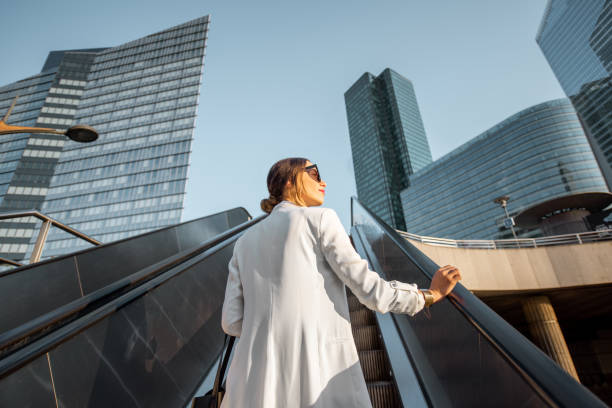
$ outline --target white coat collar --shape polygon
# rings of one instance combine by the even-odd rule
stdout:
[[[272,211],[274,212],[276,209],[281,208],[286,208],[299,207],[298,205],[292,202],[285,200],[282,201],[274,207]]]

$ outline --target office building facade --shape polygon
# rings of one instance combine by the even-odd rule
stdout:
[[[95,54],[104,49],[84,49],[69,51],[55,51],[50,53],[40,74],[0,88],[0,112],[6,113],[15,102],[11,115],[7,120],[8,124],[32,127],[40,127],[63,130],[72,125],[75,112],[87,75]],[[50,134],[19,134],[3,135],[0,144],[0,213],[15,212],[34,209],[39,210],[44,202],[55,167],[67,140],[65,136]],[[0,255],[12,258],[22,258],[26,251],[40,221],[28,217],[5,220],[0,224]]]
[[[102,242],[109,242],[180,222],[190,150],[199,95],[209,18],[206,16],[117,47],[92,50],[60,51],[50,53],[40,77],[47,78],[46,90],[39,93],[44,102],[32,116],[29,123],[36,120],[36,126],[64,129],[76,123],[90,125],[98,131],[100,138],[93,143],[77,143],[61,136],[21,135],[27,145],[32,145],[36,160],[50,163],[47,168],[47,179],[36,202],[11,206],[16,209],[36,209]],[[53,256],[74,251],[90,245],[58,230],[51,230],[43,256]],[[6,258],[21,259],[32,247],[32,237],[27,248],[5,247],[11,251],[1,252]],[[18,169],[27,159],[28,148],[23,148],[21,156],[14,154]],[[14,201],[10,184],[3,198],[3,204]],[[28,123],[12,116],[13,124],[24,125]],[[24,102],[21,96],[14,114],[21,112],[18,108]],[[14,92],[10,91],[0,101],[8,100]],[[13,89],[19,82],[4,88]]]
[[[574,193],[607,191],[606,185],[573,107],[567,99],[559,99],[539,104],[517,113],[417,172],[410,177],[410,186],[401,193],[407,231],[419,235],[456,239],[497,239],[512,238],[511,231],[503,225],[505,214],[499,204],[494,203],[495,198],[505,195],[509,196],[508,207],[511,217],[535,204],[545,200]],[[539,236],[542,232],[537,230],[524,230],[516,229],[518,237]]]
[[[546,8],[536,40],[567,96],[572,102],[581,121],[592,149],[607,183],[608,190],[612,190],[612,39],[610,33],[612,29],[612,1],[606,0],[574,1],[550,0]]]
[[[41,158],[32,154],[29,134],[11,134],[0,136],[0,214],[26,208],[40,208],[48,187],[55,163],[60,150],[59,146],[64,142],[63,138],[48,138],[54,146],[44,149]],[[44,104],[47,94],[55,79],[55,72],[45,72],[0,88],[0,115],[4,116],[9,109],[15,97],[19,94],[19,100],[8,120],[10,125],[36,126],[37,119]],[[34,232],[34,221],[29,219],[0,220],[0,256],[20,259],[25,252]],[[45,135],[37,135],[36,139],[32,135],[32,140],[45,140]]]
[[[431,154],[416,99],[415,93],[411,82],[388,67],[377,78],[368,72],[363,75],[345,93],[345,100],[357,193],[361,201],[370,208],[387,223],[399,229],[405,228],[400,196],[400,191],[408,186],[409,176],[432,161]]]

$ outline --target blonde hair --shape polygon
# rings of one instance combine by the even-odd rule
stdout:
[[[306,206],[303,198],[304,189],[301,174],[306,165],[307,159],[303,158],[287,158],[277,161],[270,169],[267,178],[267,185],[269,193],[269,198],[261,200],[260,206],[264,212],[270,213],[277,204],[284,200],[288,200],[300,206]]]

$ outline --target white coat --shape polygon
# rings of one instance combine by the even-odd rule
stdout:
[[[248,230],[237,240],[229,267],[229,273],[222,313],[222,328],[227,333],[239,338],[229,370],[222,408],[371,407],[352,334],[345,285],[369,308],[383,313],[388,312],[414,314],[423,308],[424,300],[414,285],[394,281],[388,282],[379,277],[355,251],[336,213],[326,208],[302,207],[283,201],[275,207],[268,217]]]

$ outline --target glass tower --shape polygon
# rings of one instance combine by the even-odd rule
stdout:
[[[432,161],[431,154],[418,107],[412,83],[407,79],[387,67],[377,78],[368,72],[362,75],[345,94],[345,99],[354,170],[359,199],[391,226],[403,230],[405,226],[399,192],[408,186],[409,176]]]
[[[31,144],[31,140],[54,140],[53,136],[48,138],[43,135],[14,134],[0,136],[0,212],[4,213],[27,208],[39,208],[45,196],[54,165],[61,150],[60,145],[63,141],[49,142],[49,146],[38,148],[39,144]],[[56,72],[54,69],[0,88],[0,115],[4,116],[16,96],[19,96],[18,102],[8,120],[8,125],[35,126],[49,89],[54,81]],[[18,219],[0,222],[0,257],[21,259],[27,250],[28,244],[34,233],[35,222],[31,219]]]
[[[96,142],[83,144],[58,136],[20,136],[37,151],[35,157],[51,163],[48,167],[47,182],[37,202],[12,207],[24,209],[34,208],[103,242],[113,241],[179,222],[181,216],[190,150],[198,101],[209,20],[208,15],[172,28],[113,48],[50,53],[43,71],[55,67],[55,74],[50,74],[41,97],[45,104],[37,106],[40,112],[31,113],[38,126],[64,129],[75,123],[87,124],[95,128],[100,136]],[[45,247],[44,257],[71,252],[89,245],[53,228]],[[8,106],[14,83],[3,98],[4,87],[0,89],[0,106]],[[26,160],[28,149],[21,146],[22,154],[14,159],[19,165]],[[4,253],[8,258],[19,259],[14,252]],[[6,193],[3,203],[13,198]],[[3,158],[2,165],[12,162]]]
[[[612,83],[611,79],[612,65],[612,0],[573,1],[561,0],[553,0],[548,2],[536,40],[566,94],[572,102],[577,112],[597,161],[606,180],[608,189],[612,190]]]
[[[512,238],[511,231],[502,225],[505,215],[500,205],[493,202],[496,197],[509,195],[508,209],[512,217],[538,202],[574,193],[607,191],[605,183],[572,105],[566,98],[539,104],[519,112],[505,120],[410,176],[410,186],[401,195],[408,232],[420,235],[454,239],[497,239]],[[538,236],[542,233],[536,229],[527,231],[516,228],[517,235],[524,237]]]
[[[73,119],[94,54],[104,49],[86,49],[67,51],[54,51],[50,53],[40,74],[0,88],[0,112],[5,112],[16,98],[16,105],[7,122],[12,125],[43,127],[64,130],[73,124]],[[3,136],[0,140],[0,212],[7,212],[40,209],[49,189],[50,181],[66,140],[64,136],[48,134],[12,134]],[[33,236],[38,223],[34,218],[21,218],[3,221],[0,225],[0,256],[16,259],[22,259],[27,250],[28,243]]]

